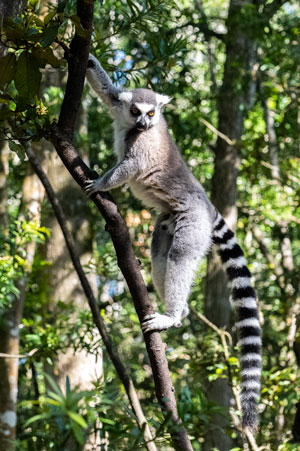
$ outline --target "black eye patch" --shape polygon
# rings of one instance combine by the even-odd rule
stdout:
[[[141,113],[138,108],[137,108],[133,106],[132,108],[131,106],[130,112],[133,116],[137,116],[141,114]]]

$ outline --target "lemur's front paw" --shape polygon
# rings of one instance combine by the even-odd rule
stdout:
[[[84,192],[89,196],[90,196],[95,193],[95,192],[100,191],[101,182],[101,178],[93,180],[88,180],[84,182]]]
[[[150,331],[155,330],[159,331],[167,329],[173,326],[178,327],[182,326],[181,325],[180,321],[177,320],[166,315],[164,315],[157,313],[153,313],[155,314],[148,315],[145,317],[141,325],[142,331],[145,333]]]

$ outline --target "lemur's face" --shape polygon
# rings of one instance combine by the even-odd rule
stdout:
[[[123,104],[123,109],[126,121],[130,127],[138,129],[140,131],[145,131],[157,124],[159,120],[162,108],[171,99],[167,96],[161,95],[146,89],[138,89],[132,92],[124,92],[120,94],[120,99]]]
[[[156,106],[152,104],[142,103],[137,102],[130,105],[130,114],[134,122],[135,127],[140,131],[146,130],[150,128],[158,122],[159,118],[160,110]]]

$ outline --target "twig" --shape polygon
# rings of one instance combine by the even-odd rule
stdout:
[[[290,174],[285,173],[285,176],[292,181],[299,185],[300,185],[300,179]],[[261,161],[261,164],[271,170],[277,169],[276,166],[273,165],[267,162],[263,161]]]
[[[225,141],[225,142],[231,146],[235,146],[236,145],[236,141],[234,140],[232,140],[227,136],[214,127],[213,125],[203,118],[200,118],[200,121],[205,125],[214,133],[219,137]]]
[[[37,349],[34,349],[29,352],[30,353],[22,354],[14,354],[4,353],[0,353],[0,358],[16,358],[16,359],[32,357],[30,356],[34,355],[37,351]]]
[[[112,362],[124,386],[132,408],[137,420],[139,428],[144,431],[144,437],[148,451],[156,451],[156,447],[153,441],[150,429],[142,410],[133,382],[115,349],[109,336],[103,320],[100,314],[100,310],[88,280],[84,272],[78,256],[75,250],[75,244],[71,233],[68,227],[66,219],[63,210],[55,193],[37,158],[29,145],[25,145],[24,147],[30,163],[44,187],[52,207],[57,220],[61,228],[71,259],[78,276],[92,312],[94,322],[102,338]]]
[[[53,41],[56,42],[64,51],[64,57],[68,62],[68,60],[70,57],[70,50],[68,46],[63,42],[57,38]]]
[[[230,356],[227,342],[227,338],[229,342],[229,346],[232,346],[232,339],[230,334],[226,330],[218,328],[218,327],[205,317],[205,316],[194,309],[190,309],[200,320],[206,324],[218,334],[221,340],[222,345],[225,358],[228,370],[228,375],[231,382],[231,387],[232,391],[237,407],[238,411],[240,412],[242,411],[239,397],[239,393],[237,387],[233,385],[232,380],[232,376],[230,364],[229,360]],[[240,432],[245,434],[251,447],[252,451],[259,451],[261,448],[258,447],[254,436],[248,429],[243,430],[240,424],[237,424],[237,426]],[[233,418],[234,422],[236,423],[235,418]],[[231,416],[233,417],[232,413],[230,412]]]
[[[23,358],[27,358],[28,356],[28,354],[12,354],[0,353],[0,358],[14,358],[12,359],[17,358],[15,359]]]

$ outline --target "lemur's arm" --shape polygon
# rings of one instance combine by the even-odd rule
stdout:
[[[119,95],[122,91],[113,85],[110,79],[104,70],[99,62],[94,56],[90,54],[88,60],[86,76],[89,83],[92,87],[95,92],[109,108],[121,106],[121,102],[119,99]]]
[[[85,190],[88,195],[90,195],[98,191],[106,191],[117,187],[122,185],[130,180],[134,176],[135,176],[138,170],[138,165],[134,158],[126,158],[114,167],[108,171],[101,177],[95,180],[90,180],[86,181],[85,186]]]

